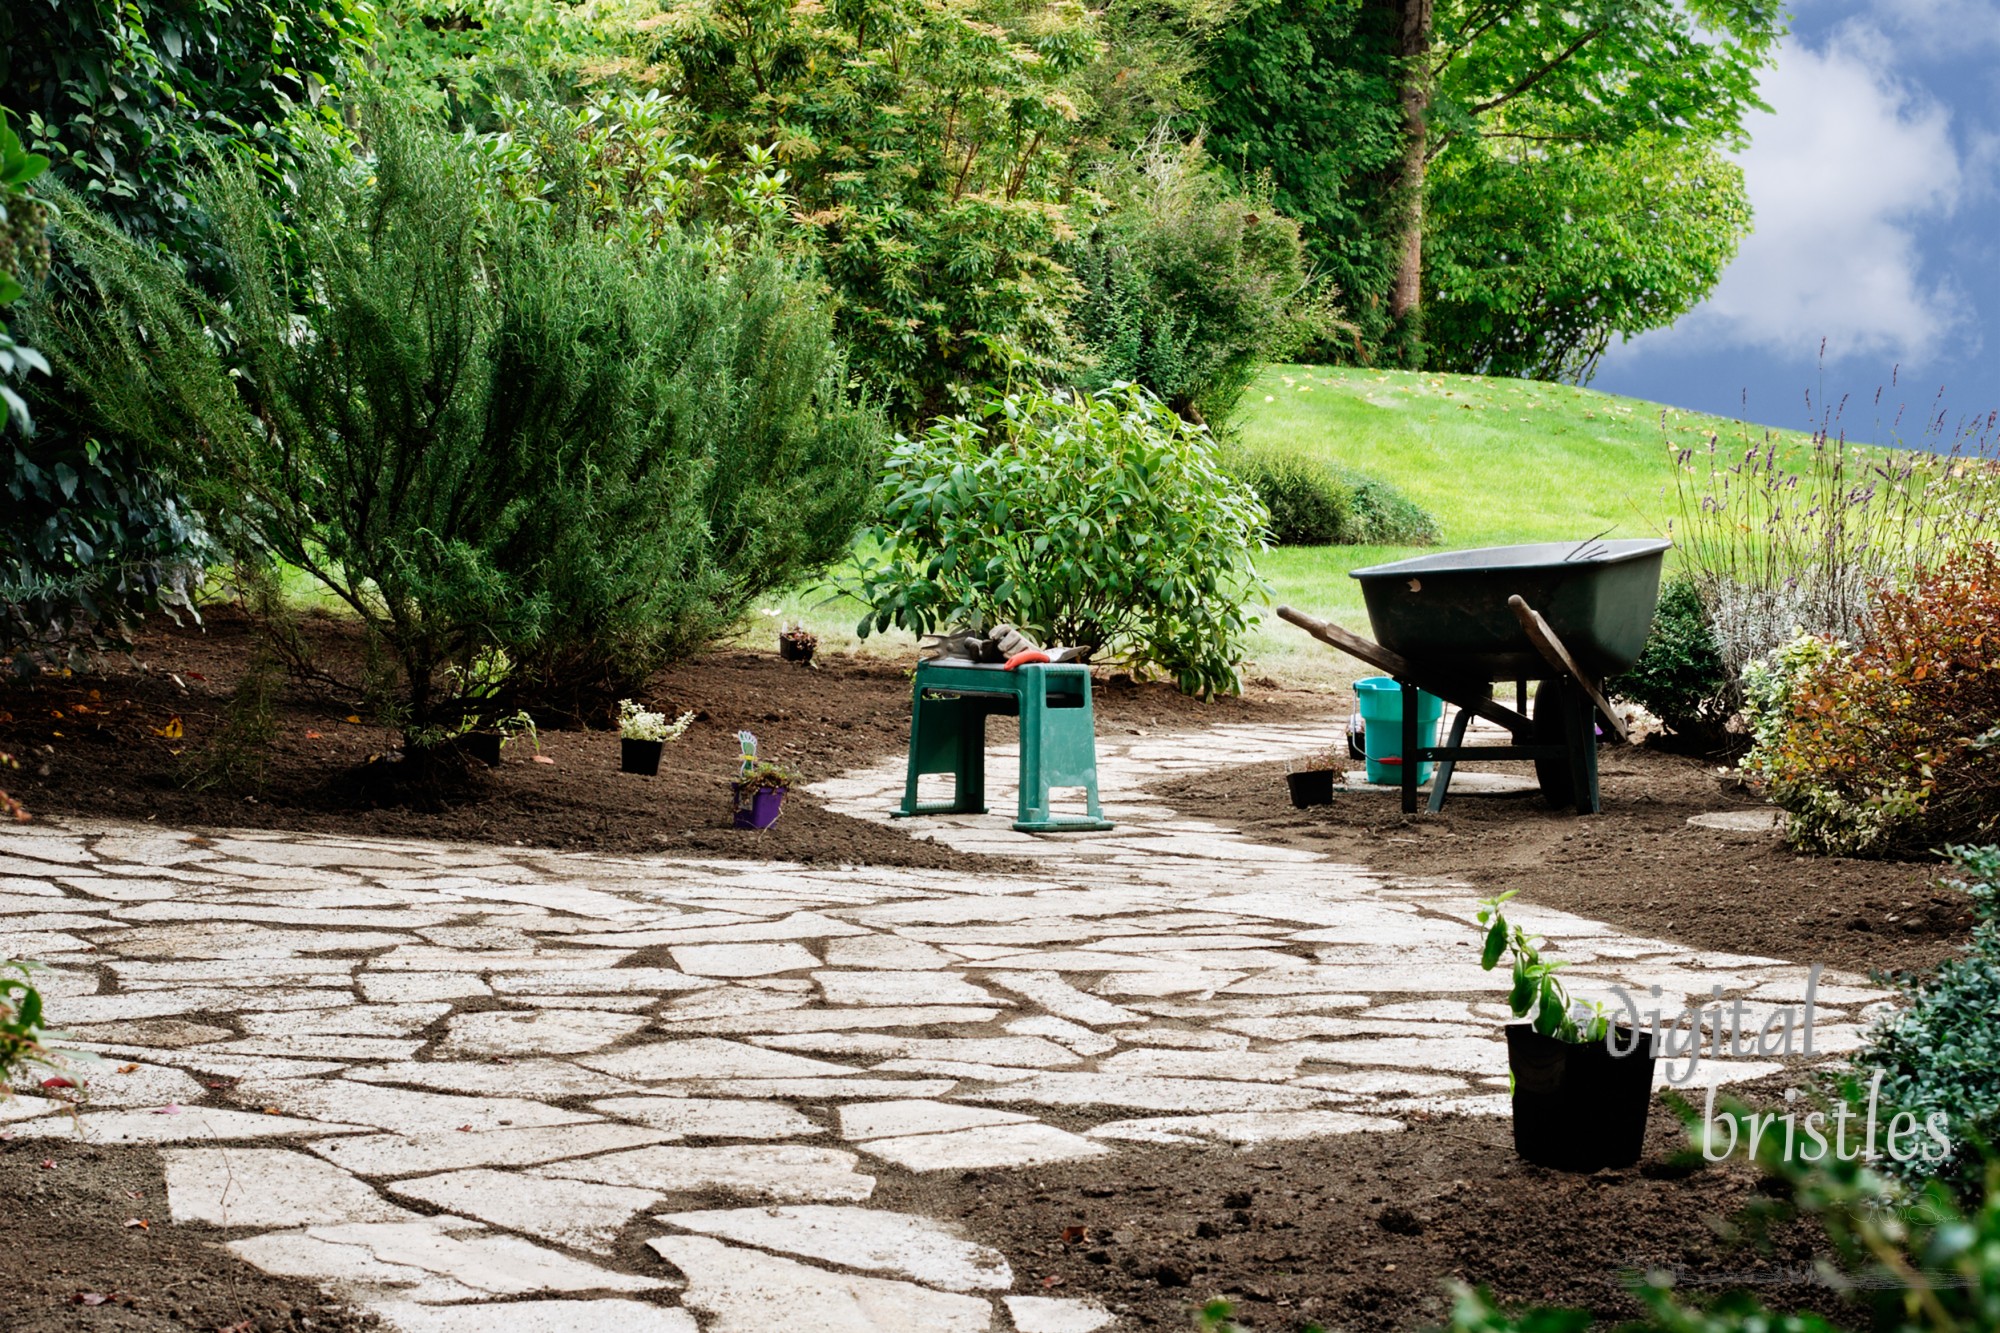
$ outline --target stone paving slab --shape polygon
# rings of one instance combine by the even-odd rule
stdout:
[[[1478,968],[1472,889],[1445,877],[1408,878],[1259,844],[1141,792],[1159,773],[1265,760],[1341,742],[1340,726],[1224,726],[1191,736],[1105,737],[1099,769],[1110,833],[1014,834],[1008,752],[993,755],[990,814],[897,821],[907,834],[1033,859],[1035,871],[997,878],[924,870],[614,856],[263,832],[214,834],[80,820],[0,830],[0,945],[56,951],[40,978],[52,1018],[103,1060],[74,1070],[82,1105],[28,1095],[0,1105],[9,1133],[163,1145],[172,1217],[250,1232],[228,1242],[246,1260],[369,1306],[402,1333],[777,1333],[901,1329],[1084,1333],[1114,1326],[1116,1311],[1024,1292],[1003,1258],[939,1221],[874,1203],[877,1171],[984,1171],[1115,1155],[1134,1142],[1203,1152],[1340,1133],[1394,1132],[1418,1112],[1507,1113],[1500,981]],[[1803,999],[1807,970],[1779,960],[1693,950],[1562,912],[1523,906],[1518,916],[1570,959],[1579,995],[1657,984],[1671,1006],[1721,990],[1765,1008]],[[1820,977],[1820,1053],[1848,1048],[1892,996],[1857,976]],[[837,810],[886,821],[903,788],[900,763],[885,763],[818,788]],[[1705,1061],[1694,1087],[1756,1076],[1773,1063]],[[652,1246],[638,1267],[620,1246],[636,1229]]]

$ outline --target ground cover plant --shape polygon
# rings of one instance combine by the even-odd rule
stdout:
[[[41,322],[61,374],[89,396],[85,426],[175,460],[248,564],[275,559],[309,572],[372,631],[394,687],[377,695],[412,751],[428,751],[464,728],[468,712],[510,707],[505,694],[461,689],[478,655],[498,648],[522,689],[573,707],[615,692],[727,626],[756,595],[843,551],[866,489],[876,437],[872,415],[851,404],[816,288],[773,254],[744,254],[721,265],[692,237],[643,252],[567,220],[562,209],[511,207],[476,152],[417,118],[377,113],[365,162],[328,143],[301,168],[295,209],[268,206],[247,169],[220,165],[208,193],[229,263],[228,307],[217,307],[109,226],[79,214],[62,235],[90,279],[52,292]]]
[[[941,419],[916,438],[901,438],[888,454],[875,503],[880,517],[855,592],[868,609],[861,634],[898,627],[924,634],[965,624],[1018,626],[1039,642],[1089,648],[1096,660],[1172,679],[1187,693],[1234,692],[1257,584],[1254,562],[1268,516],[1252,491],[1224,472],[1214,439],[1136,385],[1095,394],[1031,391],[990,400],[978,413]]]
[[[2000,1148],[2000,1083],[1992,1075],[2000,1066],[2000,1037],[1991,1018],[2000,1011],[2000,849],[1990,846],[1951,848],[1961,877],[1946,883],[1968,896],[1979,921],[1961,954],[1906,982],[1904,1007],[1884,1018],[1852,1061],[1846,1093],[1850,1100],[1865,1106],[1873,1080],[1880,1076],[1879,1106],[1913,1114],[1921,1126],[1940,1113],[1946,1117],[1953,1153],[1942,1163],[1890,1160],[1884,1165],[1912,1190],[1921,1191],[1934,1180],[1968,1206],[1977,1201],[1995,1150]]]

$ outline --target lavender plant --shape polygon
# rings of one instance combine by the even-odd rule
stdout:
[[[1803,446],[1772,432],[1741,442],[1741,453],[1712,434],[1704,447],[1681,447],[1675,456],[1675,516],[1671,525],[1685,571],[1701,592],[1728,677],[1735,681],[1750,662],[1766,657],[1801,632],[1848,638],[1867,628],[1874,588],[1903,586],[1912,573],[1941,555],[2000,533],[2000,461],[1995,455],[2000,413],[1953,422],[1935,405],[1914,441],[1906,441],[1901,408],[1886,426],[1890,446],[1861,445],[1847,440],[1844,401],[1826,410]]]

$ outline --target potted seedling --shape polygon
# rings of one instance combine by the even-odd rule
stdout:
[[[498,766],[501,762],[502,748],[521,735],[527,735],[536,753],[540,753],[538,731],[531,716],[524,709],[508,717],[496,720],[489,727],[470,731],[460,739],[459,744],[468,755],[490,766]]]
[[[1583,1171],[1631,1166],[1641,1156],[1657,1060],[1648,1038],[1628,1028],[1611,1026],[1602,1005],[1573,1004],[1556,974],[1565,964],[1543,959],[1540,940],[1507,921],[1502,910],[1512,891],[1480,902],[1477,920],[1485,929],[1481,965],[1491,972],[1504,956],[1511,961],[1510,1009],[1519,1021],[1506,1025],[1515,1145],[1522,1158],[1558,1170]]]
[[[734,825],[739,828],[761,830],[770,827],[778,818],[786,792],[795,780],[795,775],[779,765],[758,759],[756,737],[748,731],[739,731],[739,740],[741,748],[738,777],[732,784]]]
[[[811,664],[816,650],[818,637],[801,625],[796,624],[781,629],[778,640],[782,660],[802,664]]]
[[[630,699],[620,701],[621,771],[647,776],[657,775],[665,744],[681,738],[696,717],[693,711],[685,711],[669,724],[664,713],[644,709]]]
[[[496,648],[481,651],[474,658],[469,668],[450,668],[449,673],[456,681],[465,713],[451,735],[461,752],[492,767],[500,764],[502,747],[528,717],[525,712],[481,726],[481,719],[490,713],[512,669],[511,660],[504,651]]]
[[[1334,787],[1345,778],[1337,756],[1333,750],[1326,749],[1303,756],[1293,762],[1286,776],[1292,804],[1299,809],[1332,804]]]

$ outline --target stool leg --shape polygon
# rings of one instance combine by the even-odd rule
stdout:
[[[954,811],[964,813],[985,813],[987,809],[985,790],[985,757],[984,748],[987,712],[971,699],[961,699],[958,724],[959,746],[954,772]]]
[[[899,814],[909,816],[917,814],[919,809],[919,776],[921,745],[923,738],[921,732],[922,706],[922,685],[913,685],[911,712],[911,725],[905,794]]]
[[[1043,759],[1043,747],[1047,684],[1044,672],[1030,670],[1021,673],[1026,677],[1019,692],[1020,749],[1017,825],[1046,824],[1050,818],[1050,800],[1047,774]]]

